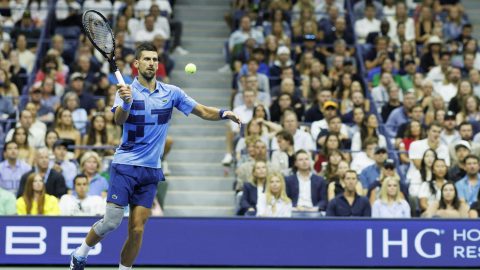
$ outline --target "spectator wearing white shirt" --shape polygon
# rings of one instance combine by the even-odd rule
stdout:
[[[43,130],[35,128],[31,128],[34,126],[32,126],[34,118],[31,112],[27,110],[23,110],[20,114],[19,123],[20,123],[22,127],[26,128],[28,131],[28,142],[30,146],[37,147],[41,147],[45,146],[45,133]],[[15,129],[10,129],[6,136],[5,141],[9,141],[12,140],[13,134]]]
[[[454,112],[453,111],[449,111],[445,114],[443,123],[444,127],[444,128],[441,133],[440,138],[441,143],[445,145],[451,145],[455,144],[459,141],[461,140],[461,136],[457,130],[455,130],[456,126],[456,116]]]
[[[443,159],[438,159],[434,161],[432,168],[432,178],[428,180],[421,183],[418,195],[420,206],[422,212],[426,210],[431,203],[435,201],[439,201],[441,197],[441,191],[442,187],[447,181],[445,177],[447,173],[447,167]]]
[[[378,139],[374,137],[367,137],[363,142],[362,152],[358,152],[353,158],[351,164],[351,170],[354,170],[359,174],[367,167],[372,165],[375,164],[375,150],[378,145]]]
[[[396,7],[396,13],[394,16],[390,16],[386,18],[389,23],[390,27],[388,34],[389,37],[393,37],[397,36],[397,25],[399,21],[400,21],[404,22],[405,26],[405,36],[406,40],[414,40],[416,36],[415,35],[415,24],[413,19],[408,17],[406,6],[407,5],[403,2],[399,2]]]
[[[147,15],[145,18],[145,29],[140,30],[136,33],[135,37],[135,41],[138,43],[151,42],[153,41],[155,36],[157,35],[161,35],[164,39],[167,39],[167,36],[165,32],[161,29],[155,29],[154,25],[155,21],[155,17],[152,15]]]
[[[342,4],[337,2],[334,1],[336,0],[325,0],[325,2],[318,5],[316,5],[315,12],[315,19],[317,23],[321,23],[322,20],[328,20],[329,16],[328,12],[332,6],[335,6],[338,10],[338,16],[340,17],[344,17],[344,9]]]
[[[465,121],[460,124],[458,128],[458,132],[460,136],[462,141],[468,142],[471,148],[470,150],[472,155],[480,156],[480,144],[478,143],[472,142],[473,130],[473,126],[471,122],[467,122]],[[457,143],[448,145],[450,158],[450,165],[452,166],[457,164],[458,163],[458,159],[456,153],[456,144]]]
[[[55,12],[57,21],[58,20],[63,20],[70,16],[73,11],[74,15],[77,11],[83,10],[81,6],[77,1],[73,0],[58,0],[56,4]]]
[[[105,18],[110,19],[112,16],[113,6],[111,1],[109,0],[85,0],[85,2],[83,2],[83,12],[85,12],[92,9],[97,11],[101,13]]]
[[[291,217],[292,205],[291,199],[287,196],[286,191],[286,186],[285,181],[282,175],[278,173],[273,173],[268,176],[266,182],[265,188],[265,192],[260,194],[258,198],[256,207],[257,211],[256,215],[262,217]]]
[[[72,162],[66,159],[68,151],[67,150],[68,146],[68,142],[62,139],[58,139],[52,146],[53,153],[55,158],[51,160],[48,166],[50,168],[52,168],[61,173],[62,173],[66,183],[73,183],[74,179],[77,174],[77,166]]]
[[[355,31],[357,35],[359,45],[360,44],[364,44],[369,33],[375,32],[379,32],[380,28],[381,22],[375,18],[376,10],[375,6],[372,4],[366,4],[365,10],[364,15],[365,13],[365,18],[356,21],[355,24]]]
[[[360,151],[360,150],[365,149],[365,142],[367,138],[372,138],[372,137],[377,139],[378,146],[383,147],[387,147],[386,141],[385,137],[377,132],[378,126],[378,120],[375,114],[366,114],[363,119],[361,127],[359,132],[355,133],[352,139],[352,143],[351,148],[352,151]],[[351,154],[354,158],[357,154],[354,152]]]
[[[239,29],[235,31],[230,35],[228,44],[229,48],[229,51],[232,52],[235,45],[235,44],[240,43],[244,43],[250,36],[254,38],[257,44],[263,44],[265,43],[265,39],[263,33],[251,27],[251,19],[248,15],[244,15],[240,20],[240,25]]]
[[[291,133],[294,139],[294,146],[295,152],[301,149],[308,151],[316,149],[315,144],[310,134],[298,128],[298,123],[297,116],[294,112],[290,111],[286,111],[281,118],[281,122],[285,130]],[[273,137],[271,144],[271,150],[278,150],[279,146],[276,137]]]
[[[31,74],[35,60],[35,54],[31,52],[31,51],[27,49],[27,43],[25,35],[20,34],[22,35],[18,35],[16,42],[17,51],[18,51],[19,60],[20,64],[26,67],[29,74],[30,72]]]
[[[83,174],[78,174],[73,180],[74,187],[75,191],[75,195],[70,194],[66,194],[62,196],[59,202],[60,215],[67,216],[85,216],[102,215],[105,213],[103,200],[100,196],[96,195],[86,195],[89,188],[89,184],[87,178],[87,176]]]
[[[460,68],[456,67],[451,67],[447,72],[444,81],[439,83],[435,86],[435,92],[441,95],[445,102],[449,103],[451,99],[457,95],[457,93],[461,78],[461,72]]]
[[[323,129],[328,130],[328,124],[327,119],[329,119],[332,117],[337,115],[338,104],[336,102],[332,101],[328,101],[324,103],[323,107],[323,111],[324,119],[312,122],[312,124],[310,128],[310,133],[313,139],[317,140],[318,136],[321,132]],[[346,125],[342,124],[340,128],[340,134],[345,135],[348,137],[348,129]],[[322,143],[318,143],[323,146],[323,140]]]
[[[427,77],[425,78],[434,81],[432,82],[438,83],[443,81],[448,70],[451,65],[451,53],[447,51],[448,52],[441,52],[440,55],[440,65],[437,66],[433,68],[429,71]]]
[[[443,125],[437,121],[432,121],[428,127],[427,134],[427,138],[422,140],[415,141],[411,143],[408,153],[411,163],[408,171],[406,176],[407,180],[407,183],[410,183],[411,179],[417,174],[421,167],[422,159],[425,152],[429,149],[433,149],[437,155],[437,158],[444,159],[447,166],[450,166],[450,159],[449,150],[447,146],[442,144],[440,140],[440,135]]]
[[[154,16],[155,20],[154,25],[154,29],[160,29],[164,31],[166,35],[164,38],[169,41],[171,35],[171,31],[168,19],[166,17],[162,16],[161,17],[161,12],[158,5],[156,4],[150,6],[149,14]],[[136,31],[145,29],[145,17],[139,20],[141,21],[138,23],[138,27],[134,30]]]

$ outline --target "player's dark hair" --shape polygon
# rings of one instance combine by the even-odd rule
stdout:
[[[78,174],[73,180],[73,185],[72,189],[74,189],[76,182],[77,179],[79,178],[83,178],[87,179],[87,183],[88,181],[88,179],[86,175],[84,174]]]
[[[135,60],[140,60],[141,55],[142,51],[150,51],[157,52],[157,47],[150,43],[143,43],[138,47],[136,48],[135,53]]]

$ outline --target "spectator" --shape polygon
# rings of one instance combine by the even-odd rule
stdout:
[[[435,114],[435,118],[432,120],[435,120],[443,124],[445,115],[446,115],[446,110],[442,108],[440,109],[438,109]],[[442,100],[443,102],[443,99]]]
[[[415,91],[415,95],[418,99],[419,95],[418,93],[419,91],[420,85],[416,85],[415,82],[415,78],[417,74],[421,76],[422,76],[419,82],[423,82],[423,75],[420,74],[422,73],[417,72],[417,67],[414,58],[409,58],[405,60],[405,64],[404,69],[405,70],[407,74],[404,75],[399,77],[399,82],[401,87],[404,93],[410,89],[414,89]]]
[[[380,30],[380,26],[381,22],[375,18],[376,9],[374,5],[372,4],[367,4],[366,3],[364,12],[365,16],[364,18],[356,21],[355,24],[355,31],[357,35],[359,45],[360,44],[364,44],[369,33],[375,32],[379,32]]]
[[[391,73],[385,71],[380,74],[380,78],[379,85],[375,87],[371,90],[371,96],[372,98],[376,103],[377,108],[379,113],[383,112],[382,111],[382,107],[387,104],[389,103],[389,95],[387,91],[388,86],[393,83],[393,78]],[[397,92],[398,94],[398,89]]]
[[[480,121],[479,106],[479,99],[475,96],[471,94],[464,96],[463,99],[463,104],[462,104],[460,112],[456,115],[456,121],[457,125],[460,125],[461,123],[466,121],[471,123],[475,123],[479,121]]]
[[[396,12],[395,16],[389,17],[386,18],[389,23],[390,29],[388,33],[388,37],[393,37],[397,36],[396,30],[397,28],[397,24],[401,22],[405,23],[405,36],[407,40],[414,40],[415,38],[415,24],[413,19],[408,17],[406,5],[404,2],[399,2],[396,6]]]
[[[466,53],[471,53],[475,55],[474,63],[473,65],[474,69],[478,71],[479,68],[480,70],[480,52],[478,52],[477,40],[471,38],[467,40],[462,44],[466,44],[463,47],[463,52]],[[460,55],[460,60],[462,60],[461,56]]]
[[[58,110],[58,111],[54,127],[54,129],[58,134],[61,139],[65,139],[69,145],[74,145],[78,146],[81,145],[81,134],[74,126],[70,110],[66,109]],[[81,153],[80,149],[74,149],[74,159],[78,159]]]
[[[89,187],[88,190],[87,195],[95,195],[103,197],[101,198],[106,198],[108,191],[108,182],[106,178],[100,175],[101,162],[100,158],[96,152],[88,151],[82,157],[80,161],[80,172],[87,176],[88,183]],[[71,194],[76,195],[76,192],[71,190],[74,187],[73,182],[68,182],[67,186],[69,190],[68,193]]]
[[[79,107],[85,109],[89,115],[93,115],[97,110],[96,104],[93,96],[89,93],[87,92],[94,92],[92,91],[85,91],[88,90],[84,88],[84,79],[82,75],[78,72],[74,72],[70,77],[70,89],[66,90],[67,92],[71,91],[77,95],[79,99]]]
[[[54,159],[55,157],[53,153],[53,145],[59,138],[58,134],[57,132],[53,130],[49,130],[46,134],[45,139],[45,146],[48,150],[49,156],[50,159]],[[71,159],[70,158],[67,154],[67,159]],[[73,155],[72,156],[73,158]]]
[[[233,32],[230,36],[228,44],[230,52],[234,51],[233,50],[234,45],[238,43],[243,43],[247,40],[249,36],[252,36],[255,40],[257,44],[264,44],[265,40],[263,34],[259,31],[254,28],[251,28],[251,18],[247,15],[245,15],[241,17],[240,21],[240,25],[239,29]]]
[[[433,15],[431,7],[425,5],[421,9],[421,13],[418,20],[415,25],[416,41],[417,44],[422,44],[430,38],[433,29],[435,25],[438,25],[438,23],[434,23],[435,19]]]
[[[317,40],[315,36],[313,35],[305,35],[303,38],[303,45],[301,48],[297,47],[296,53],[295,64],[299,64],[301,60],[303,55],[307,53],[311,53],[312,56],[316,59],[320,61],[321,65],[325,66],[326,62],[326,59],[324,54],[319,51],[317,51],[315,47],[316,45]]]
[[[438,154],[432,149],[428,149],[423,155],[421,162],[420,169],[415,171],[410,174],[407,174],[407,180],[410,184],[409,189],[409,194],[415,201],[418,196],[421,184],[432,179],[433,179],[432,173],[433,169],[433,163],[437,158]],[[416,200],[414,204],[416,207]]]
[[[368,199],[364,197],[357,194],[355,188],[358,181],[357,173],[353,170],[348,170],[345,174],[345,191],[331,200],[327,207],[326,216],[360,216],[367,217],[371,216],[371,208]]]
[[[354,125],[349,127],[348,131],[348,135],[351,140],[355,134],[360,131],[360,129],[362,125],[363,118],[365,117],[365,112],[363,108],[361,107],[354,107],[352,111],[353,121],[355,123]]]
[[[272,126],[275,130],[269,135],[268,128],[263,124],[267,122],[263,119],[259,118],[256,118],[249,121],[245,127],[244,134],[243,138],[240,138],[236,144],[236,150],[235,148],[236,156],[236,160],[238,160],[242,151],[246,148],[245,138],[251,136],[257,136],[263,142],[268,146],[270,143],[270,137],[273,137],[276,131],[282,130],[282,127],[269,121],[270,126]]]
[[[332,152],[332,150],[336,149],[340,150],[342,149],[342,145],[337,132],[328,132],[326,136],[325,137],[324,144],[321,145],[321,151],[315,156],[315,160],[314,169],[319,173],[324,169],[325,165],[328,161],[328,158]],[[345,156],[345,152],[343,155]]]
[[[294,5],[293,6],[292,10],[294,13],[292,17],[291,22],[293,24],[297,23],[301,18],[301,12],[302,14],[304,10],[308,10],[312,13],[313,13],[315,9],[315,5],[313,1],[311,0],[300,0]],[[311,20],[315,20],[314,16]]]
[[[269,71],[270,75],[270,77],[275,77],[280,76],[284,68],[291,67],[293,72],[292,75],[292,79],[294,79],[295,69],[294,63],[290,58],[290,51],[288,47],[282,46],[277,48],[277,58],[270,67]],[[275,85],[275,80],[272,80],[273,84],[272,87],[277,85]]]
[[[472,218],[477,218],[479,217],[480,209],[478,206],[478,201],[480,201],[480,200],[477,200],[477,202],[472,203],[469,213],[469,217]],[[479,193],[480,195],[480,192]]]
[[[444,25],[443,26],[443,35],[444,39],[457,39],[462,33],[462,29],[464,22],[458,8],[454,7],[452,7],[449,11],[448,16]]]
[[[48,77],[54,80],[55,84],[55,95],[59,97],[62,97],[65,92],[65,87],[59,83],[57,81],[58,76],[59,72],[56,69],[52,68],[47,68],[46,71],[47,72],[46,77]]]
[[[74,57],[70,51],[65,51],[64,48],[65,44],[65,40],[63,36],[58,34],[57,34],[52,37],[52,44],[54,49],[58,51],[59,55],[61,58],[62,63],[68,66],[69,66],[73,63],[74,59]],[[78,3],[74,1],[72,1],[74,6],[78,5]],[[68,10],[63,10],[65,11],[59,11],[61,12],[65,12]],[[63,1],[56,2],[58,6],[58,3]],[[72,10],[73,12],[77,12],[73,9]],[[66,0],[63,0],[64,4]],[[58,9],[56,12],[59,13]],[[57,19],[58,21],[58,17],[57,15]]]
[[[454,113],[458,115],[462,110],[465,106],[464,107],[465,99],[467,96],[472,96],[474,95],[472,83],[468,80],[463,79],[459,84],[458,91],[457,91],[455,96],[452,97],[450,101],[448,106],[449,110],[454,112]],[[457,123],[457,126],[458,124],[464,121],[461,121]]]
[[[323,106],[326,102],[331,100],[332,98],[332,93],[329,89],[321,88],[317,91],[316,97],[316,101],[305,113],[305,122],[312,122],[322,120],[324,119],[323,110]]]
[[[360,131],[355,134],[352,139],[352,143],[351,148],[352,151],[359,151],[363,149],[364,142],[368,138],[373,138],[377,139],[378,146],[383,147],[387,147],[387,145],[385,137],[377,132],[378,126],[378,120],[375,114],[366,114],[362,120],[362,124],[360,128]],[[356,153],[351,156],[356,157]]]
[[[470,144],[471,148],[471,154],[478,156],[480,156],[480,144],[472,141],[473,127],[472,123],[468,122],[462,122],[459,126],[458,131],[462,140],[466,141]],[[455,149],[455,145],[451,144],[448,146],[451,163],[453,165],[457,164],[458,161],[456,156]]]
[[[235,90],[231,93],[235,93],[233,104],[234,108],[241,105],[244,105],[243,95],[246,88],[250,89],[254,91],[255,103],[264,107],[265,108],[269,108],[272,98],[271,100],[270,92],[259,91],[259,85],[258,80],[256,75],[246,73],[240,78],[240,82],[246,87],[241,91],[237,91]]]
[[[80,131],[81,134],[86,134],[86,129],[88,120],[88,116],[86,110],[82,108],[79,108],[79,104],[80,100],[76,94],[72,92],[69,92],[64,95],[62,105],[63,103],[63,108],[70,111],[71,113],[71,117],[75,128]]]
[[[16,47],[18,52],[19,62],[19,63],[27,68],[28,73],[32,73],[33,67],[35,60],[35,54],[31,52],[31,51],[27,49],[27,42],[26,37],[24,34],[20,34],[17,36],[16,43]]]
[[[472,203],[477,201],[477,197],[476,194],[478,194],[480,187],[480,181],[477,181],[480,179],[479,170],[479,160],[478,156],[470,154],[464,159],[466,174],[466,176],[454,184],[458,192],[458,197],[460,201],[465,202],[469,205],[472,205]]]
[[[380,147],[376,146],[374,153],[375,164],[369,166],[363,169],[361,173],[358,177],[363,189],[361,195],[366,195],[368,191],[369,186],[377,180],[381,176],[381,172],[384,163],[388,157],[388,152],[386,147]]]
[[[448,70],[451,65],[451,53],[447,51],[448,52],[441,52],[440,55],[440,64],[436,66],[429,70],[424,71],[428,72],[427,79],[431,80],[434,82],[439,82],[443,81]]]
[[[432,94],[433,90],[433,86],[434,85],[430,86],[432,82],[427,80],[426,87],[422,88],[426,90],[424,90],[424,95],[423,100],[419,101],[427,112],[425,117],[424,122],[427,125],[431,123],[437,115],[438,110],[443,110],[444,115],[446,111],[445,102],[440,94]],[[429,96],[426,95],[428,94]]]
[[[83,174],[79,174],[72,179],[76,196],[70,194],[66,194],[62,196],[59,202],[60,211],[60,215],[67,216],[86,216],[101,215],[105,212],[104,208],[104,204],[102,198],[96,195],[86,195],[89,187],[87,176]]]
[[[23,127],[19,127],[15,129],[11,140],[18,144],[18,153],[17,158],[22,161],[28,163],[32,167],[35,155],[36,148],[35,150],[35,148],[28,145],[27,135],[28,131]]]
[[[64,178],[62,174],[51,168],[49,168],[49,162],[48,149],[44,148],[37,149],[35,156],[35,168],[28,172],[24,174],[21,178],[17,196],[18,199],[23,194],[26,187],[27,180],[30,175],[38,173],[44,179],[46,193],[53,196],[59,198],[67,192]]]
[[[281,45],[290,44],[291,42],[291,38],[285,33],[284,32],[284,26],[281,21],[277,21],[272,23],[271,31],[270,31],[268,36],[270,36],[274,37],[277,43],[277,44]]]
[[[422,140],[426,138],[426,135],[425,130],[422,125],[420,121],[416,120],[413,120],[407,124],[404,132],[401,138],[400,137],[401,140],[398,146],[399,151],[409,151],[412,142]],[[410,163],[411,161],[406,153],[400,153],[399,156],[402,163]]]
[[[111,19],[113,14],[112,11],[113,5],[112,7],[112,2],[111,2],[107,0],[86,0],[83,4],[83,9],[84,13],[85,11],[93,9],[93,10],[97,10],[106,18],[107,18]]]
[[[284,176],[288,176],[292,174],[292,169],[294,165],[295,160],[294,143],[293,137],[288,131],[282,130],[276,134],[277,141],[279,146],[279,149],[273,152],[271,157],[272,163],[277,165]]]
[[[380,20],[384,17],[382,4],[378,1],[374,0],[370,1],[371,0],[359,0],[361,1],[357,1],[353,7],[353,12],[356,20],[364,14],[366,7],[366,6],[371,4],[375,6],[376,12],[376,16],[375,14],[376,19]]]
[[[401,193],[401,198],[404,199],[408,198],[408,187],[400,181],[400,176],[396,173],[395,162],[393,159],[386,159],[383,165],[380,175],[368,188],[367,195],[366,195],[372,205],[375,200],[379,198],[380,192],[381,187],[384,180],[389,177],[393,177],[399,184],[399,188]]]
[[[48,167],[54,169],[58,172],[62,174],[65,180],[65,183],[71,183],[77,174],[77,168],[75,164],[71,161],[69,161],[67,156],[68,150],[68,142],[62,139],[57,139],[52,147],[52,151],[55,159],[50,159]]]
[[[3,85],[4,92],[4,96],[8,96],[10,97],[19,95],[19,92],[17,87],[15,84],[11,83],[8,72],[2,68],[0,68],[0,85]],[[17,106],[18,99],[17,101],[16,97],[15,99],[13,99],[15,106]]]
[[[432,176],[429,180],[422,182],[419,191],[418,196],[420,204],[420,208],[422,212],[428,209],[429,205],[435,201],[439,201],[441,198],[441,190],[444,184],[448,182],[445,178],[447,171],[447,167],[444,160],[438,159],[434,161],[432,168]]]
[[[246,154],[242,154],[237,160],[236,165],[236,169],[240,168],[240,166],[247,162],[254,161],[255,161],[256,152],[255,151],[255,142],[260,140],[260,137],[256,136],[249,136],[244,139],[246,147],[245,148],[247,153]],[[272,159],[273,161],[273,157],[272,155]]]
[[[41,83],[40,85],[36,85],[34,84],[31,89],[30,92],[30,102],[34,104],[36,108],[37,113],[38,114],[32,117],[37,118],[38,118],[38,120],[48,121],[52,121],[54,118],[54,112],[52,107],[45,105],[47,104],[42,104],[42,96],[43,96]]]
[[[267,178],[265,186],[265,193],[259,193],[256,207],[257,211],[256,215],[262,217],[291,217],[292,205],[292,201],[288,196],[287,198],[285,181],[282,175],[278,173],[270,174]]]
[[[45,77],[43,81],[41,83],[41,87],[42,95],[41,104],[45,104],[43,105],[48,108],[49,107],[53,109],[52,114],[53,117],[53,111],[55,111],[61,104],[60,96],[56,96],[55,93],[55,81],[50,77]]]
[[[34,117],[32,115],[31,111],[27,110],[20,111],[20,117],[19,121],[20,125],[15,126],[17,127],[24,127],[28,132],[28,145],[35,147],[43,147],[44,145],[45,132],[43,129],[33,125],[33,121]],[[10,141],[13,137],[14,129],[10,129],[6,136],[5,141]]]
[[[388,99],[388,103],[384,105],[381,109],[381,114],[383,121],[387,121],[392,111],[402,106],[402,104],[399,100],[400,94],[399,84],[393,83],[387,86]],[[415,100],[415,98],[412,99]]]
[[[26,39],[39,39],[41,34],[39,29],[35,28],[33,25],[33,23],[30,10],[26,10],[23,14],[20,23],[20,25],[15,27],[14,28],[10,34],[11,38],[13,39],[17,39],[20,35],[24,35]],[[38,44],[35,42],[28,42],[27,45],[27,49],[34,53],[36,52],[37,46]]]
[[[246,64],[249,57],[254,55],[253,50],[254,50],[256,45],[255,40],[250,35],[247,40],[242,45],[242,49],[241,47],[240,51],[235,54],[232,52],[234,54],[233,57],[234,58],[233,65],[235,77],[240,73],[244,64]]]
[[[242,190],[244,182],[245,184],[251,176],[251,172],[253,171],[254,165],[260,161],[264,161],[262,162],[265,163],[269,173],[280,173],[280,168],[275,164],[267,160],[267,148],[264,142],[260,141],[255,142],[255,161],[246,162],[241,166],[239,167],[237,180],[236,181],[236,190],[238,191]]]
[[[349,167],[349,163],[345,160],[341,160],[338,165],[336,174],[337,176],[336,178],[332,178],[327,187],[328,199],[329,203],[333,198],[341,194],[345,191],[345,175],[346,171],[350,169]],[[363,194],[362,186],[360,182],[358,180],[355,189],[357,194]]]
[[[386,123],[386,127],[385,131],[386,131],[389,137],[395,137],[398,131],[398,127],[402,124],[407,122],[411,117],[411,109],[415,103],[414,90],[410,90],[405,93],[404,98],[403,105],[393,110],[388,117]]]
[[[0,215],[13,215],[17,214],[16,205],[16,200],[15,195],[10,192],[7,190],[3,189],[0,184]]]
[[[264,74],[262,74],[257,72],[259,67],[260,62],[255,58],[251,57],[247,61],[248,74],[253,75],[257,77],[259,91],[270,93],[270,89],[268,77]],[[238,80],[237,83],[239,92],[243,90],[243,86]]]
[[[326,101],[323,106],[323,111],[325,118],[321,120],[313,122],[310,128],[310,132],[312,137],[318,142],[319,137],[318,137],[320,133],[325,130],[323,135],[322,133],[322,137],[326,135],[329,130],[327,119],[331,119],[332,117],[337,115],[338,104],[333,101]],[[349,139],[348,134],[348,127],[340,122],[340,130],[334,132],[339,132],[340,134],[339,136],[341,140],[345,139]],[[323,140],[318,144],[323,145],[324,141]]]
[[[367,137],[362,143],[362,150],[365,150],[364,151],[357,153],[353,157],[351,164],[351,169],[357,171],[357,174],[360,174],[363,170],[364,169],[369,166],[375,164],[374,156],[375,150],[378,145],[378,139],[374,137]]]
[[[296,209],[298,211],[323,211],[326,209],[328,200],[327,195],[327,188],[323,177],[319,176],[313,174],[311,168],[311,161],[310,154],[306,151],[302,149],[295,153],[295,166],[294,168],[295,174],[285,179],[288,197],[292,199],[292,204]]]
[[[369,44],[375,44],[377,39],[377,37],[385,37],[390,38],[388,34],[390,30],[390,25],[388,21],[384,19],[381,21],[380,30],[381,31],[377,32],[369,33],[366,39],[366,43]]]
[[[4,160],[0,164],[0,179],[2,188],[11,192],[16,195],[19,188],[20,182],[22,175],[31,170],[31,166],[27,163],[18,159],[18,144],[13,141],[8,141],[5,143],[3,152]]]
[[[15,112],[15,109],[14,104],[11,98],[6,97],[5,88],[3,81],[0,80],[0,115],[2,119],[5,119],[9,117],[7,116]]]
[[[161,16],[161,11],[159,5],[155,4],[154,4],[150,6],[149,11],[149,15],[151,15],[155,18],[154,23],[154,29],[162,29],[165,35],[163,37],[167,40],[169,40],[171,35],[171,31],[169,21],[167,17]],[[146,17],[143,17],[138,24],[137,29],[140,30],[144,30],[145,28],[145,23]],[[116,40],[117,38],[117,33],[115,36]],[[177,36],[176,34],[175,37]]]
[[[469,142],[461,140],[455,144],[455,149],[456,157],[458,161],[458,163],[452,166],[448,169],[447,176],[446,178],[455,183],[457,182],[464,177],[465,177],[466,173],[465,168],[465,164],[464,162],[466,157],[471,154],[471,146]]]
[[[380,74],[383,72],[388,72],[392,74],[395,82],[400,84],[400,75],[396,74],[399,72],[395,69],[394,65],[393,60],[387,57],[386,57],[380,62],[380,66],[374,68],[368,72],[369,89],[373,87],[376,87],[379,83],[380,78]],[[386,52],[382,53],[379,54],[386,54]]]
[[[241,200],[241,208],[237,214],[238,215],[244,215],[248,211],[256,211],[257,199],[265,192],[266,178],[269,172],[266,164],[264,160],[257,160],[251,167],[250,175],[247,180],[243,185],[243,194]],[[241,166],[245,166],[245,164]]]
[[[327,157],[327,161],[322,164],[322,167],[325,167],[320,173],[319,175],[325,178],[327,182],[331,182],[338,177],[337,172],[338,174],[338,166],[341,161],[345,159],[344,158],[342,151],[339,149],[330,149],[329,153]]]
[[[336,9],[337,15],[335,18],[339,15],[339,16],[344,17],[344,12],[342,4],[339,3],[339,1],[331,0],[326,0],[320,4],[315,6],[316,22],[319,23],[329,20],[330,16],[330,12],[332,8]]]
[[[288,22],[285,20],[282,9],[274,9],[270,14],[270,16],[269,21],[263,22],[264,36],[268,36],[272,30],[272,24],[275,22],[280,22],[283,27],[283,31],[287,36],[292,37],[292,31],[290,26]]]
[[[400,183],[395,177],[388,177],[383,180],[382,186],[380,190],[380,194],[378,199],[376,199],[372,205],[372,217],[377,218],[411,218],[410,207],[406,200],[402,198],[402,194],[399,187]]]
[[[168,39],[169,38],[166,34],[163,29],[155,28],[155,23],[156,17],[152,15],[147,15],[145,18],[145,28],[140,30],[136,32],[135,37],[135,41],[137,44],[145,42],[152,42],[155,36],[157,35],[161,35],[164,39]]]
[[[309,151],[315,149],[315,145],[313,140],[311,136],[306,132],[298,128],[298,122],[296,114],[290,111],[286,111],[282,117],[281,122],[285,130],[289,132],[293,136],[294,140],[295,151],[302,149]],[[276,137],[273,137],[271,144],[271,149],[274,150],[280,149],[279,148]]]
[[[366,112],[370,112],[370,102],[367,98],[366,100],[359,81],[353,81],[352,84],[350,93],[347,99],[343,99],[341,103],[341,107],[340,111],[345,122],[349,123],[353,122],[353,108],[359,107],[363,108]]]
[[[411,120],[409,121],[417,121],[421,123],[423,119],[424,114],[423,111],[421,104],[415,104],[411,107],[410,111],[411,115]],[[395,148],[397,148],[398,149],[400,144],[404,138],[404,135],[406,130],[409,123],[402,123],[398,128],[396,136]],[[422,125],[422,127],[426,129],[426,126]]]
[[[106,128],[107,134],[111,135],[112,137],[112,145],[118,145],[120,144],[123,133],[122,127],[116,124],[114,118],[114,113],[112,112],[111,111],[109,107],[105,107],[104,110],[104,114],[106,122]]]
[[[284,79],[284,83],[282,86],[283,89],[288,90],[280,93],[278,99],[274,100],[270,109],[270,113],[272,121],[277,122],[281,120],[283,114],[288,110],[293,110],[296,115],[297,119],[301,119],[303,115],[305,109],[302,101],[298,98],[292,96],[288,91],[293,90],[293,81],[290,79]]]
[[[17,200],[16,206],[18,215],[59,215],[60,212],[58,204],[58,200],[55,196],[51,195],[46,192],[46,184],[44,184],[43,177],[38,173],[33,172],[25,179],[26,183],[24,183],[25,187],[25,192],[21,194]]]
[[[430,218],[434,217],[449,218],[468,218],[468,212],[470,207],[464,201],[460,200],[454,183],[450,182],[446,182],[442,187],[441,192],[441,197],[439,201],[435,201],[430,204],[425,213],[425,217]]]
[[[467,79],[469,79],[469,72],[474,69],[475,53],[465,52],[463,56],[464,64],[463,68],[461,68],[462,76],[462,78]]]
[[[27,71],[25,67],[21,66],[20,62],[19,61],[19,55],[17,50],[11,50],[8,55],[8,58],[10,65],[9,73],[12,74],[6,77],[10,77],[10,81],[16,85],[17,91],[19,90],[17,89],[23,89],[24,86],[27,85]]]
[[[442,42],[439,37],[438,37],[434,35],[429,38],[428,43],[428,52],[424,54],[421,58],[421,62],[420,66],[425,72],[429,72],[431,70],[436,66],[437,66],[441,56],[441,50]]]
[[[384,59],[389,58],[392,60],[394,59],[394,54],[387,51],[387,47],[389,42],[389,38],[386,36],[380,36],[376,38],[375,39],[375,47],[369,50],[366,56],[365,57],[365,68],[369,71],[380,65],[380,64],[384,62]]]
[[[345,40],[346,43],[350,45],[354,45],[354,41],[353,36],[346,28],[346,22],[345,18],[339,17],[338,17],[335,22],[335,30],[326,34],[324,39],[324,43],[333,45],[334,43],[337,39],[341,39]],[[333,52],[333,48],[322,47],[322,53],[326,56],[331,56]],[[355,51],[355,47],[351,47],[349,51],[350,51],[351,55],[353,55]]]

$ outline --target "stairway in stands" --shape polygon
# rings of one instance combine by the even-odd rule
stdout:
[[[461,2],[466,11],[468,15],[469,20],[473,27],[473,31],[472,36],[478,40],[480,40],[480,1],[476,0],[462,0]]]
[[[234,209],[233,176],[223,177],[223,167],[220,162],[226,152],[225,141],[226,121],[209,121],[203,120],[194,115],[187,117],[178,110],[174,110],[169,133],[175,140],[171,151],[167,157],[171,174],[166,178],[169,184],[164,209],[165,215],[186,216],[220,216],[233,215]],[[171,83],[181,88],[191,97],[203,105],[221,108],[228,108],[229,104],[231,75],[216,72],[218,68],[224,65],[222,53],[222,46],[229,34],[229,29],[223,21],[223,14],[229,10],[228,1],[222,0],[178,0],[174,10],[175,17],[183,22],[183,30],[182,47],[191,53],[185,56],[174,55],[177,64],[171,75]],[[197,70],[196,74],[186,74],[184,68],[187,63],[196,63]]]

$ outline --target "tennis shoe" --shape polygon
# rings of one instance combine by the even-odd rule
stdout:
[[[86,257],[78,256],[75,255],[76,250],[78,250],[78,248],[71,253],[70,270],[84,270],[87,258]]]

